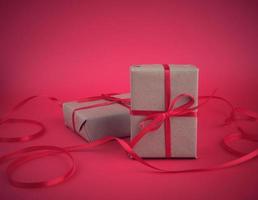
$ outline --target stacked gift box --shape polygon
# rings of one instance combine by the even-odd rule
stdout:
[[[133,149],[138,155],[144,158],[169,158],[173,157],[188,158],[197,158],[197,124],[196,109],[191,109],[197,106],[198,94],[198,68],[192,65],[158,64],[145,64],[143,65],[134,65],[130,67],[131,81],[131,99],[129,94],[106,94],[95,97],[91,97],[63,104],[64,117],[66,125],[89,142],[103,138],[107,136],[122,137],[126,137],[130,136]]]

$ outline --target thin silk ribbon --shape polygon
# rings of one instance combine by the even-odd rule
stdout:
[[[0,157],[0,164],[6,163],[8,161],[13,160],[7,167],[7,175],[10,182],[13,186],[27,188],[33,188],[46,187],[62,183],[66,181],[74,174],[76,170],[74,161],[72,156],[69,152],[77,152],[96,147],[107,143],[112,141],[116,141],[129,155],[140,163],[158,172],[165,173],[178,173],[201,172],[217,170],[233,167],[239,165],[248,161],[258,156],[258,148],[248,153],[241,152],[231,147],[230,144],[235,141],[242,139],[258,142],[258,138],[257,135],[251,135],[245,132],[241,127],[237,127],[239,132],[235,133],[232,133],[223,138],[224,148],[231,153],[241,156],[231,161],[220,164],[208,167],[187,169],[173,170],[163,169],[155,166],[149,163],[138,156],[133,150],[130,144],[123,140],[115,137],[107,137],[93,142],[80,145],[70,146],[66,147],[46,146],[35,146],[24,148],[20,150],[10,153]],[[13,176],[14,171],[22,165],[29,161],[50,155],[62,153],[66,154],[72,163],[71,167],[65,175],[52,179],[46,181],[34,182],[25,182],[14,179]],[[224,102],[231,108],[231,112],[230,116],[226,120],[226,124],[234,123],[237,119],[236,115],[241,114],[244,118],[240,119],[252,122],[258,122],[258,113],[244,109],[240,108],[234,108],[232,104],[226,99],[218,96],[200,96],[199,98],[200,100],[204,99],[207,100],[213,99],[220,100]]]
[[[0,119],[0,125],[2,125],[6,123],[12,123],[10,124],[19,123],[32,124],[38,126],[39,128],[40,129],[31,134],[18,137],[0,137],[0,142],[24,142],[32,140],[41,136],[45,133],[45,126],[40,122],[35,120],[27,119],[14,118],[10,118],[11,113],[12,114],[30,101],[37,98],[41,97],[45,97],[46,96],[35,95],[24,99],[17,104],[7,113]],[[47,96],[46,98],[52,101],[53,101],[57,102],[60,106],[62,105],[61,101],[54,97]]]
[[[165,109],[167,112],[170,108],[170,104],[171,90],[171,84],[170,69],[169,65],[165,64],[163,65],[164,71],[164,83],[165,105]],[[164,118],[164,122],[165,140],[165,154],[167,158],[170,158],[172,153],[171,150],[171,137],[172,131],[171,133],[170,119],[171,118],[168,117]]]

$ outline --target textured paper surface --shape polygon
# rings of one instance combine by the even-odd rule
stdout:
[[[102,138],[106,136],[125,137],[130,136],[130,119],[129,112],[128,108],[116,103],[110,105],[97,107],[76,111],[75,118],[75,127],[79,135],[89,141],[93,141]],[[74,109],[79,108],[84,106],[88,106],[104,102],[107,100],[96,100],[98,101],[82,102],[77,102],[75,101],[71,102],[67,102],[63,104],[63,110],[65,125],[72,129],[72,113]],[[130,98],[130,94],[123,94],[119,95],[114,95],[114,97],[125,98]],[[79,130],[82,125],[81,131]]]
[[[162,64],[154,64],[152,65],[139,65],[131,66],[131,102],[132,110],[139,110],[162,111],[165,109],[164,92],[164,70]],[[198,155],[196,151],[197,145],[197,118],[191,117],[175,117],[170,118],[171,128],[171,147],[172,157],[185,157],[194,158]],[[171,99],[182,93],[186,93],[192,95],[195,99],[195,105],[197,105],[198,95],[198,68],[192,65],[169,65],[171,74]],[[144,136],[136,145],[134,149],[141,157],[160,158],[165,157],[164,123],[160,128]],[[135,116],[131,115],[131,139],[139,132],[139,123],[145,116]],[[180,104],[184,102],[179,102]]]

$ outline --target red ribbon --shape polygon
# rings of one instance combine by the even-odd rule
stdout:
[[[36,98],[43,97],[41,96],[35,95],[24,99],[14,106],[9,112],[5,114],[5,116],[0,119],[0,125],[2,125],[6,123],[20,123],[33,124],[39,127],[40,129],[33,133],[28,135],[17,137],[0,137],[0,142],[23,142],[32,140],[41,136],[45,133],[45,127],[42,123],[35,120],[28,119],[24,119],[10,118],[10,115],[26,104],[30,101]],[[48,99],[52,101],[59,102],[57,103],[61,106],[62,105],[61,101],[54,97],[51,97],[47,96]]]
[[[110,105],[113,104],[117,103],[129,109],[130,109],[130,99],[128,98],[123,99],[121,98],[115,97],[112,95],[119,95],[119,93],[111,93],[107,94],[102,94],[98,96],[96,96],[85,98],[78,100],[78,102],[87,102],[101,100],[106,100],[106,102],[99,103],[92,105],[80,107],[73,110],[72,115],[72,121],[73,131],[76,132],[75,123],[75,115],[77,111],[93,108]]]
[[[5,161],[18,156],[15,160],[10,163],[7,168],[7,174],[9,181],[12,185],[16,187],[27,188],[34,188],[47,187],[59,184],[68,180],[74,174],[76,170],[75,163],[73,156],[64,148],[59,147],[55,146],[31,146],[14,152],[1,157],[0,158],[0,164]],[[69,170],[63,175],[58,177],[52,178],[53,179],[47,181],[31,182],[25,182],[14,179],[13,176],[14,171],[19,167],[32,160],[39,159],[39,158],[55,154],[58,154],[56,153],[61,153],[66,155],[70,160],[71,162],[71,166]]]
[[[161,173],[182,173],[203,172],[224,169],[236,166],[244,163],[254,158],[258,157],[258,148],[248,153],[242,152],[235,149],[230,146],[232,142],[243,139],[248,140],[254,142],[258,142],[258,135],[253,135],[249,134],[237,125],[237,130],[238,132],[230,134],[223,138],[223,142],[225,150],[240,157],[221,164],[202,168],[193,168],[187,169],[173,170],[163,169],[155,166],[147,162],[138,156],[133,150],[130,144],[123,140],[115,137],[108,137],[92,142],[79,145],[63,147],[49,146],[35,146],[24,148],[20,150],[9,153],[0,157],[0,164],[2,164],[12,160],[7,167],[7,175],[10,182],[14,187],[32,188],[47,187],[65,182],[74,174],[76,170],[74,160],[70,152],[75,152],[84,151],[88,149],[96,147],[107,143],[113,141],[117,142],[123,149],[126,152],[133,158],[142,164]],[[29,161],[50,155],[62,153],[66,155],[70,159],[72,163],[70,169],[62,176],[52,179],[44,181],[34,182],[25,182],[14,179],[13,174],[15,170]],[[231,111],[229,118],[226,118],[225,125],[234,123],[239,120],[242,120],[252,122],[258,122],[258,113],[244,109],[240,108],[234,108],[232,104],[226,99],[218,96],[210,95],[212,96],[200,96],[199,99],[202,100],[207,100],[203,103],[200,103],[198,107],[205,104],[208,100],[213,99],[219,100],[224,102],[230,107]],[[179,109],[178,116],[181,111]],[[189,100],[189,105],[192,100]],[[176,110],[174,109],[170,114]],[[239,114],[242,116],[238,118]]]
[[[169,65],[163,63],[164,73],[164,81],[165,111],[152,111],[136,110],[132,110],[130,114],[137,115],[148,115],[140,122],[140,131],[131,141],[132,148],[147,134],[153,131],[158,129],[164,122],[165,144],[165,152],[166,158],[171,158],[171,138],[172,132],[170,124],[170,117],[196,117],[196,112],[193,111],[197,109],[197,107],[191,108],[194,104],[194,97],[190,95],[186,94],[181,94],[176,97],[171,101],[171,81],[170,70]],[[175,104],[180,101],[187,99],[188,101],[179,107],[175,108]],[[150,120],[151,122],[147,124]]]

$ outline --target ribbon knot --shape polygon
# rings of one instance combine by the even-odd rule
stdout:
[[[169,111],[167,112],[163,112],[162,115],[164,119],[164,120],[168,118],[173,115],[173,111]]]
[[[121,103],[119,104],[124,103],[122,99],[114,97],[108,94],[101,94],[102,99],[113,102],[117,103]]]
[[[151,114],[146,117],[140,122],[140,126],[142,130],[151,127],[151,131],[156,130],[162,125],[165,120],[176,116],[180,117],[187,116],[196,116],[196,112],[193,112],[198,108],[196,107],[192,107],[194,103],[194,97],[188,94],[181,94],[179,95],[171,101],[169,108],[165,111],[160,112],[152,114]],[[183,102],[184,101],[186,102],[182,104],[177,107],[176,106],[177,103],[179,103]]]
[[[196,113],[195,111],[197,110],[198,106],[193,107],[194,103],[194,97],[188,94],[183,93],[177,96],[171,101],[167,110],[163,111],[159,111],[149,114],[141,121],[139,125],[140,127],[140,131],[134,138],[131,142],[132,147],[141,140],[142,137],[147,134],[160,128],[165,121],[168,120],[173,117],[196,117]]]
[[[123,105],[128,108],[130,108],[130,100],[131,99],[127,98],[124,99],[112,96],[109,94],[101,94],[102,99],[115,103],[117,103]]]

